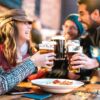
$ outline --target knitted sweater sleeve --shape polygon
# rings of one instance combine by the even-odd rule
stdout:
[[[29,75],[36,70],[36,68],[32,61],[29,59],[28,59],[21,64],[17,66],[15,66],[17,67],[8,72],[4,72],[0,71],[0,95],[5,93],[12,89],[12,88],[20,82]]]

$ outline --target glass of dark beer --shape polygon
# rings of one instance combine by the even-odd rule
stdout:
[[[53,39],[51,40],[56,42],[55,48],[56,60],[64,60],[65,58],[65,38],[62,36],[56,36],[52,38]]]

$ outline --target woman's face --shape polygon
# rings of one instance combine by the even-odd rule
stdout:
[[[77,38],[78,36],[78,30],[76,25],[73,21],[69,20],[68,20],[66,21],[65,22],[63,28],[65,39],[67,40],[71,39],[72,40]]]
[[[23,40],[21,41],[26,41],[30,39],[30,32],[32,25],[27,22],[17,22],[18,34],[18,39]]]

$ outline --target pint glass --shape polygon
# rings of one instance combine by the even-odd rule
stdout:
[[[54,47],[55,49],[56,42],[50,41],[43,41],[40,45],[39,43],[39,48],[40,54],[44,54],[54,52]]]
[[[53,39],[51,40],[56,42],[55,51],[56,56],[56,60],[64,60],[65,58],[65,38],[62,36],[56,36],[52,38]]]
[[[68,69],[69,71],[75,73],[79,73],[80,71],[80,69],[79,68],[75,69],[73,69],[71,63],[70,65],[70,61],[73,55],[77,53],[82,53],[83,51],[82,45],[81,47],[80,45],[80,41],[78,40],[69,40],[71,41],[67,41],[71,43],[67,43],[67,49],[66,47],[67,51],[66,54],[67,52],[68,65],[69,63]]]
[[[54,50],[56,42],[52,41],[43,41],[40,45],[39,43],[39,48],[40,54],[43,54],[50,53],[54,52]],[[49,65],[48,64],[46,69],[43,65],[42,68],[43,68],[47,71],[51,71],[52,70],[52,66]],[[51,59],[50,61],[52,62]]]

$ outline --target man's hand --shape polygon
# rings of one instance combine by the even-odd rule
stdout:
[[[99,67],[99,62],[94,58],[90,58],[84,54],[78,54],[80,53],[73,55],[71,61],[71,63],[72,67],[76,69],[76,68],[80,68],[91,69]]]

